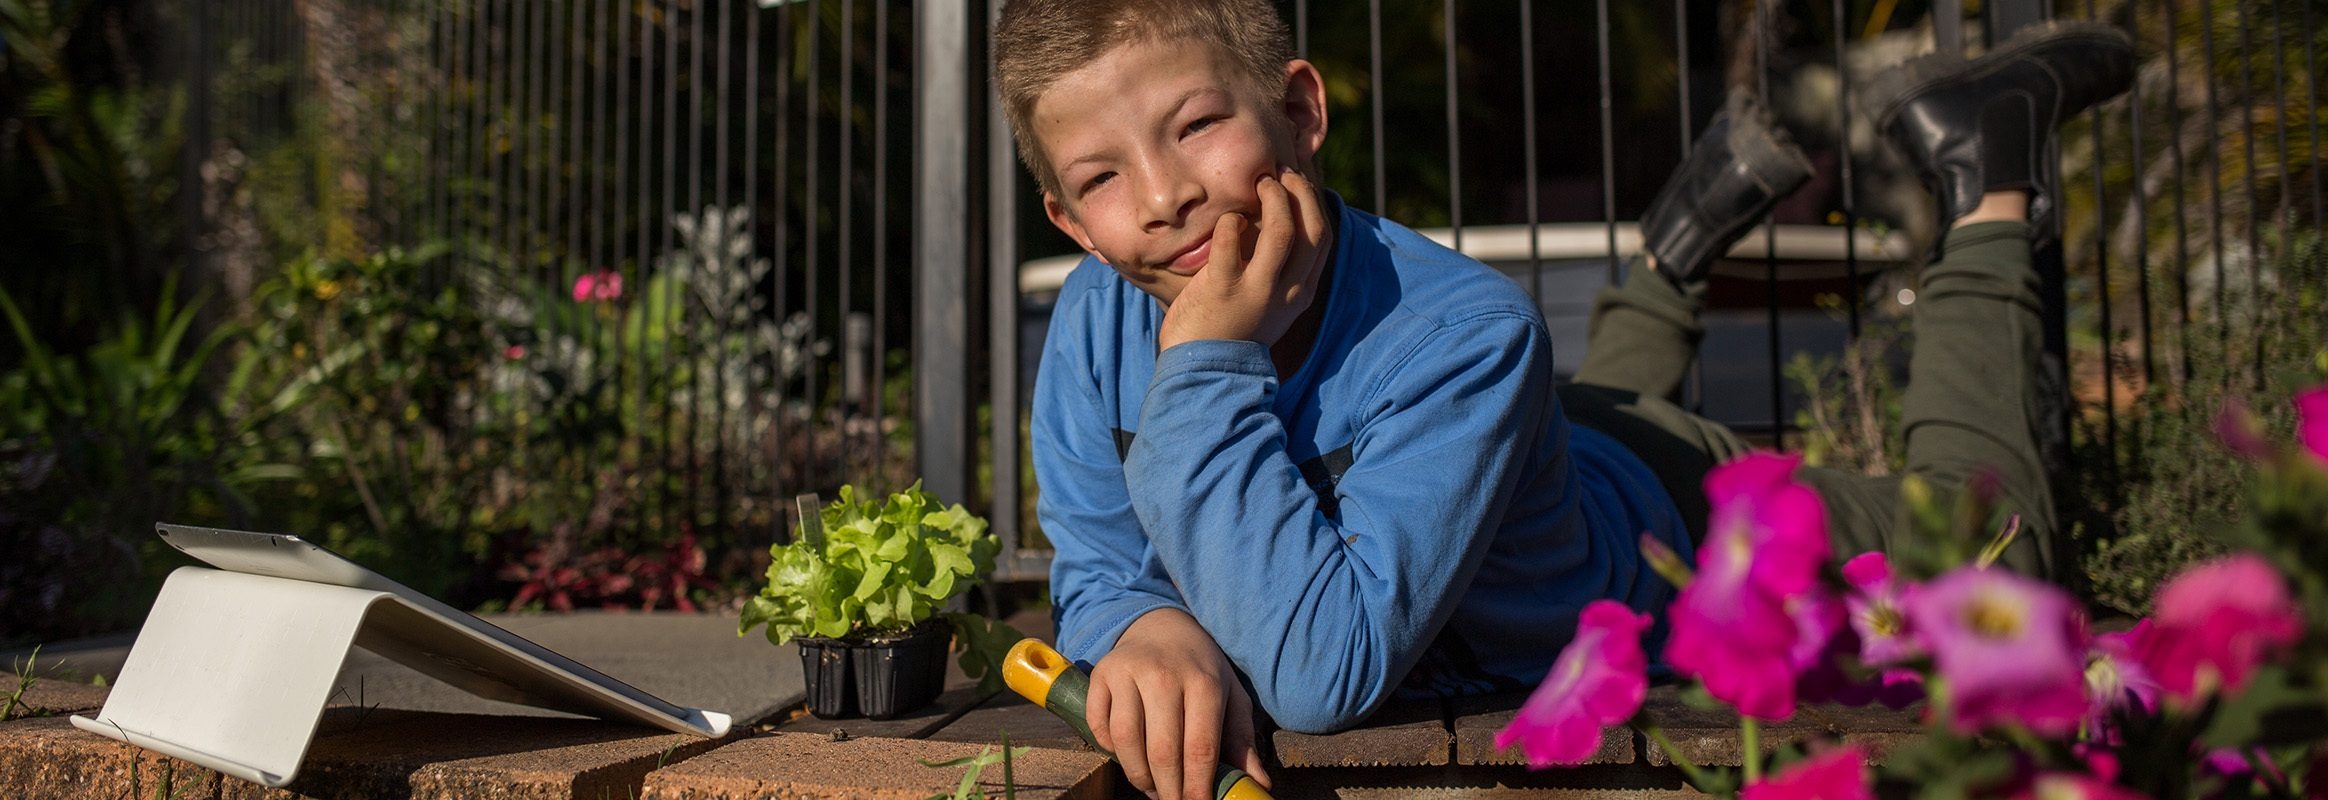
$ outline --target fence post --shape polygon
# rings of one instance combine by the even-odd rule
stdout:
[[[187,102],[184,112],[184,134],[181,144],[178,195],[183,228],[179,238],[186,256],[184,288],[191,289],[206,285],[214,279],[209,270],[205,204],[206,184],[202,169],[211,148],[209,118],[211,69],[209,20],[213,6],[207,2],[181,5],[187,15],[186,62]]]
[[[915,7],[915,221],[915,378],[916,460],[925,488],[951,503],[969,500],[972,476],[969,459],[970,362],[968,314],[968,149],[970,77],[968,4],[952,0],[917,0]]]

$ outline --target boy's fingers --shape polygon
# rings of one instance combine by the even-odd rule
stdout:
[[[1109,682],[1102,680],[1091,680],[1086,706],[1086,724],[1092,732],[1096,744],[1104,750],[1115,751],[1109,726],[1112,695]]]
[[[1228,692],[1225,725],[1223,731],[1224,744],[1223,753],[1228,761],[1240,767],[1266,789],[1274,785],[1265,769],[1259,752],[1250,699],[1239,687]]]
[[[1183,732],[1182,756],[1185,797],[1197,800],[1210,800],[1212,778],[1221,762],[1221,745],[1224,710],[1222,700],[1218,693],[1202,687],[1192,687],[1187,696],[1186,722]]]
[[[1126,690],[1113,700],[1115,705],[1109,718],[1109,725],[1113,735],[1114,746],[1109,748],[1114,753],[1128,781],[1143,792],[1153,791],[1155,786],[1147,756],[1142,701],[1137,690]]]
[[[1233,283],[1240,278],[1246,266],[1241,253],[1241,240],[1248,221],[1244,215],[1236,213],[1227,213],[1218,218],[1212,240],[1212,247],[1204,271],[1198,274],[1197,279],[1204,279],[1207,274],[1218,274],[1209,280],[1216,281],[1226,280]]]
[[[1183,710],[1178,687],[1159,687],[1154,697],[1143,698],[1146,723],[1147,769],[1153,781],[1148,789],[1166,800],[1178,798],[1184,784],[1180,750],[1183,733],[1181,729]]]
[[[1259,270],[1255,277],[1273,284],[1283,278],[1282,270],[1295,242],[1293,227],[1295,220],[1290,198],[1284,186],[1274,178],[1263,177],[1258,184],[1258,197],[1261,207],[1260,226],[1249,268]]]
[[[1298,171],[1288,169],[1285,173],[1284,183],[1294,199],[1294,205],[1299,210],[1302,225],[1300,243],[1309,254],[1308,270],[1313,278],[1316,271],[1322,268],[1325,259],[1315,252],[1322,242],[1328,224],[1324,212],[1324,206],[1318,195],[1315,185]]]

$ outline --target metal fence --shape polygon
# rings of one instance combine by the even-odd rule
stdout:
[[[197,140],[213,181],[226,152],[252,160],[305,128],[339,147],[325,171],[361,198],[352,230],[321,232],[354,247],[453,245],[432,263],[443,281],[490,274],[507,291],[595,302],[613,276],[625,287],[623,308],[577,322],[619,333],[579,337],[621,433],[639,466],[677,477],[632,509],[642,527],[692,526],[783,533],[787,498],[849,481],[889,489],[917,474],[934,492],[984,510],[1004,539],[1003,579],[1042,579],[1048,559],[1033,529],[1023,430],[1033,330],[1055,285],[1036,261],[1067,249],[1042,225],[985,76],[985,32],[1000,3],[860,0],[306,0],[292,5],[226,0],[194,26]],[[1337,122],[1323,154],[1328,181],[1356,205],[1411,223],[1510,272],[1535,291],[1558,330],[1638,245],[1633,220],[1732,85],[1752,86],[1801,136],[1822,172],[1718,270],[1714,314],[1722,323],[1693,401],[1774,444],[1788,446],[1801,403],[1781,374],[1794,352],[1833,353],[1900,311],[1923,213],[1852,102],[1851,91],[1874,66],[1923,46],[1971,49],[2052,17],[2097,18],[2135,33],[2144,62],[2138,91],[2092,112],[2056,157],[2070,182],[2060,248],[2041,254],[2050,302],[2048,341],[2069,398],[2060,429],[2095,419],[2104,453],[2116,453],[2119,411],[2148,386],[2190,379],[2207,362],[2262,363],[2262,354],[2221,323],[2323,286],[2316,1],[2301,0],[2135,0],[2056,8],[2042,0],[1999,0],[1968,18],[1957,3],[1547,4],[1523,0],[1280,1],[1302,53],[1326,69]],[[191,210],[213,263],[237,259],[230,202]],[[1781,280],[1781,261],[1825,263],[1811,282]]]

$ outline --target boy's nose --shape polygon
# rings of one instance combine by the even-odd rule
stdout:
[[[1161,172],[1146,182],[1142,206],[1142,228],[1151,232],[1185,224],[1188,216],[1204,197],[1202,184],[1175,172]]]

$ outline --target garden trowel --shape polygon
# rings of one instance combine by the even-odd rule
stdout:
[[[1112,754],[1097,743],[1085,717],[1090,678],[1051,647],[1033,637],[1022,640],[1010,650],[1002,666],[1002,673],[1006,683],[1013,691],[1062,719],[1096,750],[1113,758]],[[1271,795],[1242,770],[1227,764],[1215,766],[1215,800],[1270,800]]]

